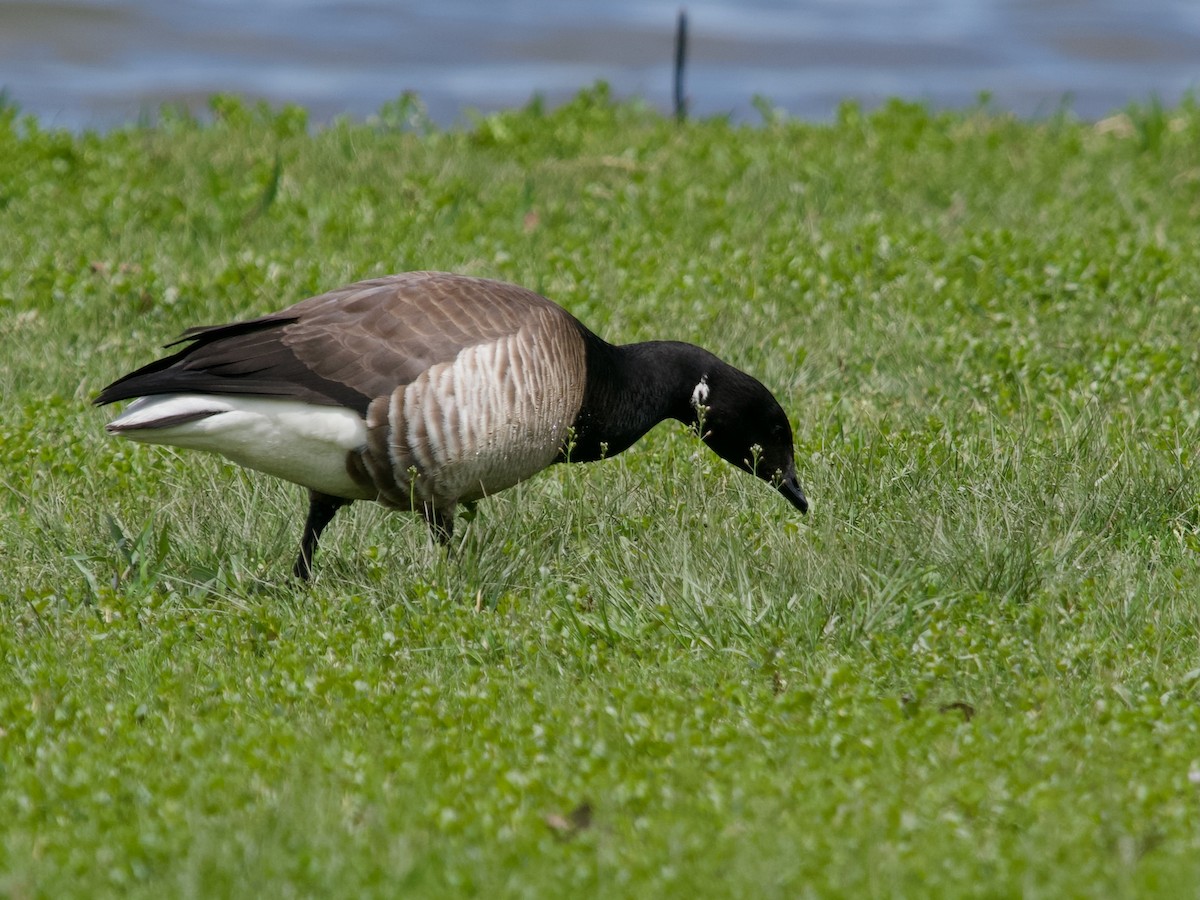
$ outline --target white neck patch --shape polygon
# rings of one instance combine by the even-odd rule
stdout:
[[[707,375],[704,375],[694,388],[691,397],[691,406],[696,407],[706,404],[709,398],[710,390],[707,381]]]

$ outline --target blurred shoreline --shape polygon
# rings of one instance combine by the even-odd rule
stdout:
[[[404,92],[415,92],[437,125],[468,122],[468,114],[523,105],[537,94],[553,105],[601,79],[619,96],[638,96],[665,112],[670,110],[672,41],[678,2],[607,0],[496,2],[388,2],[384,0],[260,0],[252,5],[230,0],[0,0],[0,86],[10,101],[51,127],[106,128],[151,115],[164,103],[204,110],[209,95],[223,93],[304,106],[317,123],[343,114],[364,119]],[[986,94],[992,107],[1032,118],[1065,109],[1091,120],[1137,102],[1176,103],[1195,86],[1200,55],[1200,4],[1178,0],[883,0],[711,2],[688,6],[691,36],[686,84],[693,116],[729,115],[736,121],[759,121],[755,96],[796,117],[824,121],[847,99],[871,106],[894,96],[942,107],[971,106]]]

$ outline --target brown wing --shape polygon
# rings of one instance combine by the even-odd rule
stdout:
[[[443,273],[416,272],[359,282],[300,302],[279,312],[246,322],[188,329],[179,340],[193,342],[175,354],[145,366],[108,386],[94,402],[104,404],[134,397],[167,393],[251,394],[282,397],[325,405],[345,405],[364,415],[371,400],[411,382],[432,365],[454,359],[462,349],[515,333],[536,308],[550,308],[578,329],[582,327],[563,309],[531,291],[510,284]]]

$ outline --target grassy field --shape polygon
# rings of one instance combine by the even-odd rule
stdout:
[[[655,896],[1198,896],[1200,881],[1200,399],[1200,108],[1143,106],[1098,123],[1017,120],[986,108],[942,115],[897,102],[869,114],[849,105],[828,125],[787,121],[764,106],[761,126],[675,121],[596,89],[551,112],[533,105],[450,132],[430,128],[411,99],[390,104],[374,122],[311,128],[299,110],[266,111],[219,97],[207,125],[179,115],[102,135],[53,132],[7,108],[0,125],[0,897]],[[257,315],[350,280],[422,267],[511,279],[549,295],[610,340],[681,339],[702,344],[771,386],[791,416],[812,513],[803,519],[762,484],[728,468],[679,427],[662,426],[617,460],[554,469],[482,505],[445,556],[417,518],[359,503],[327,531],[311,588],[287,578],[304,511],[303,491],[208,458],[107,439],[91,397],[188,326]]]

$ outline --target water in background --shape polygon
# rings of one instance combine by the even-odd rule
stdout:
[[[445,125],[463,121],[465,109],[484,111],[524,104],[537,92],[553,103],[602,78],[621,96],[638,95],[669,111],[674,23],[680,0],[152,0],[0,0],[0,87],[23,109],[51,125],[78,129],[123,123],[171,101],[201,108],[210,93],[226,92],[307,106],[316,122],[341,114],[365,117],[405,91],[417,91],[435,121]],[[691,36],[686,85],[693,115],[731,114],[736,120],[757,121],[752,100],[758,94],[797,117],[827,119],[845,98],[870,106],[891,95],[947,106],[971,105],[986,91],[995,106],[1029,117],[1068,107],[1083,118],[1097,118],[1134,101],[1175,102],[1196,84],[1200,59],[1200,0],[702,0],[688,3]]]

